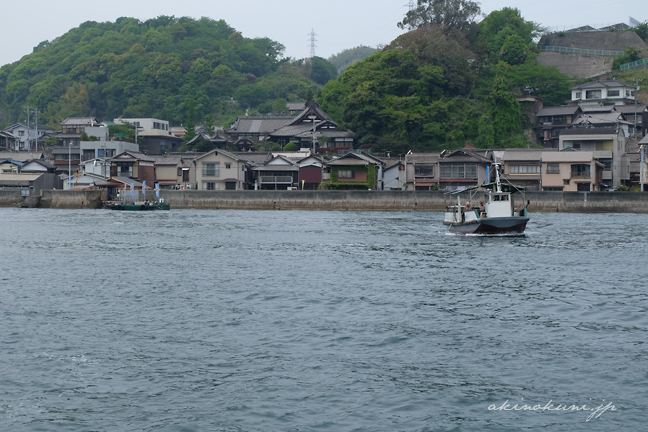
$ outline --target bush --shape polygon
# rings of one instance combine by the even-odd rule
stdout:
[[[298,146],[294,143],[290,142],[284,146],[283,150],[287,152],[294,152],[299,150]]]

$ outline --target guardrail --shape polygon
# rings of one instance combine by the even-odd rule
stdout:
[[[550,46],[546,46],[542,45],[537,47],[542,51],[565,53],[570,53],[591,55],[610,56],[618,56],[625,55],[623,51],[602,50],[598,50],[575,48],[570,47]]]
[[[620,66],[620,70],[625,70],[636,67],[646,64],[648,64],[648,59],[644,58],[636,61],[621,65]]]

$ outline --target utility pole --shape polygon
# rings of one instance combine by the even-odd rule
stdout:
[[[28,106],[26,107],[27,115],[27,144],[25,150],[28,151],[31,149],[30,136],[31,138],[30,118],[30,112],[31,108]]]
[[[638,83],[642,81],[642,79],[635,79],[635,87],[636,85],[635,94],[635,106],[634,127],[634,132],[635,136],[637,132],[637,119],[638,99],[638,94],[639,88]],[[642,190],[643,192],[643,187]]]

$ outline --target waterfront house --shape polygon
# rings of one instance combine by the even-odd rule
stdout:
[[[488,181],[487,174],[493,162],[492,152],[488,150],[464,148],[450,151],[445,150],[440,154],[439,163],[439,183],[440,189],[447,190],[456,190],[478,185]]]
[[[257,165],[251,168],[252,174],[252,179],[255,189],[266,190],[284,190],[296,188],[299,180],[300,166],[297,162],[283,155],[278,155],[273,157],[262,165]]]
[[[439,161],[440,157],[438,153],[414,153],[408,152],[405,156],[406,182],[406,190],[429,190],[435,187],[439,182]]]
[[[297,160],[297,165],[299,166],[298,187],[299,189],[308,190],[316,190],[322,181],[323,177],[324,160],[314,155],[310,155],[302,159]]]
[[[543,152],[557,151],[557,149],[508,149],[504,151],[493,151],[496,160],[502,164],[502,171],[503,177],[511,183],[517,186],[522,186],[525,190],[532,191],[540,191],[542,186],[542,177],[541,173],[542,165],[542,156]]]
[[[386,164],[380,159],[363,152],[351,152],[327,162],[330,172],[330,179],[327,183],[331,189],[335,189],[354,190],[354,189],[365,190],[369,189],[376,190],[378,185],[379,179],[382,179],[382,172]]]
[[[184,157],[180,154],[156,156],[148,156],[154,160],[155,168],[155,173],[156,183],[162,188],[170,188],[179,189],[184,185],[185,189],[190,181],[190,172],[193,166],[192,162],[195,157]]]
[[[587,151],[560,151],[556,152],[542,152],[542,166],[541,170],[543,191],[577,191],[581,192],[600,191],[601,189],[604,165],[595,159],[593,152]]]
[[[244,158],[224,150],[220,149],[215,149],[196,158],[191,162],[194,166],[193,173],[195,177],[194,182],[199,190],[242,190],[247,188],[248,178],[248,163]]]
[[[111,177],[129,178],[141,182],[146,182],[147,186],[152,186],[155,182],[155,160],[151,157],[139,152],[131,151],[125,151],[110,160],[110,173]]]
[[[59,176],[54,173],[48,172],[44,172],[42,173],[10,173],[0,174],[0,189],[13,189],[21,191],[22,196],[40,196],[41,190],[50,189],[63,189],[63,183]]]
[[[384,159],[385,163],[385,167],[383,172],[382,185],[382,190],[405,190],[407,182],[406,175],[406,168],[405,163],[398,159]]]

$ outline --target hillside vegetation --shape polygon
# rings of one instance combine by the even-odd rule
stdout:
[[[7,124],[21,119],[24,105],[38,107],[42,121],[54,125],[69,116],[94,116],[102,120],[120,117],[153,117],[165,119],[177,125],[185,122],[190,103],[194,104],[195,120],[202,121],[207,115],[214,115],[217,123],[225,124],[247,109],[271,112],[276,108],[281,110],[286,101],[305,100],[310,89],[316,92],[320,86],[337,75],[335,67],[324,59],[294,61],[282,58],[284,45],[266,38],[248,39],[222,21],[161,16],[144,22],[131,18],[121,18],[113,22],[86,22],[53,41],[43,42],[20,61],[0,68],[0,123]]]
[[[529,125],[527,116],[516,99],[517,95],[530,94],[543,98],[545,105],[560,105],[569,95],[570,81],[554,67],[545,67],[537,63],[537,48],[533,41],[541,29],[537,24],[524,20],[517,9],[506,8],[490,13],[481,23],[463,22],[453,25],[461,14],[447,14],[447,24],[444,17],[412,17],[405,24],[424,23],[395,40],[383,50],[358,63],[352,64],[341,77],[327,84],[318,98],[323,108],[347,127],[358,133],[361,143],[375,144],[378,149],[436,151],[444,148],[463,147],[467,141],[481,147],[511,147],[532,145],[522,133]]]

